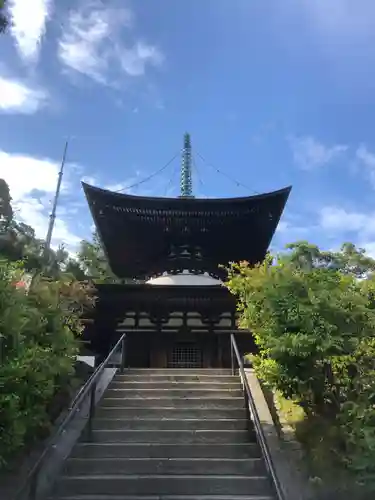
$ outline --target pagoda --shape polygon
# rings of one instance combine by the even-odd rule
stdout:
[[[254,351],[253,337],[250,332],[237,329],[236,300],[223,284],[226,276],[225,266],[231,262],[246,261],[251,265],[263,261],[287,201],[291,187],[260,195],[232,198],[202,199],[193,196],[191,159],[192,155],[190,136],[185,134],[182,153],[181,192],[179,198],[146,197],[113,192],[83,183],[83,187],[99,237],[113,273],[127,284],[97,284],[97,301],[91,322],[86,328],[85,338],[90,340],[93,351],[102,359],[123,332],[127,333],[126,362],[127,367],[151,368],[225,368],[230,366],[230,333],[236,330],[237,343],[243,354]]]

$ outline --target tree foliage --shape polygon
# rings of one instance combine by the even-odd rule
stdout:
[[[11,204],[12,199],[10,195],[9,185],[2,179],[0,179],[0,234],[5,231],[6,231],[13,218],[13,210]]]
[[[28,292],[14,285],[19,281],[23,271],[22,265],[0,260],[0,353],[1,357],[0,368],[0,468],[17,451],[50,425],[49,405],[57,391],[66,386],[72,375],[77,353],[77,340],[82,329],[80,318],[82,308],[92,307],[94,299],[92,289],[86,284],[80,283],[68,276],[62,277],[56,281],[39,277]]]
[[[15,217],[11,202],[12,200],[8,185],[3,179],[0,179],[0,256],[12,262],[23,261],[25,270],[29,272],[43,272],[50,276],[57,277],[62,269],[71,261],[69,255],[62,246],[56,250],[50,249],[45,257],[45,241],[36,237],[34,229],[22,221],[18,221]]]
[[[86,275],[92,277],[95,281],[103,283],[110,282],[114,283],[120,281],[113,273],[110,267],[107,259],[102,247],[98,236],[96,232],[94,232],[92,242],[84,240],[81,243],[77,258],[79,265]]]
[[[0,178],[0,256],[12,262],[23,261],[25,270],[32,273],[40,273],[57,279],[61,273],[69,273],[79,280],[85,280],[89,278],[100,279],[104,281],[116,280],[110,269],[98,240],[95,236],[93,243],[82,240],[77,259],[73,258],[62,245],[57,249],[49,249],[46,254],[44,240],[37,237],[33,228],[22,221],[16,219],[11,203],[12,199],[7,183]]]
[[[252,269],[245,263],[233,264],[229,271],[228,288],[239,298],[240,325],[253,332],[258,351],[253,357],[254,366],[260,378],[271,387],[281,392],[285,398],[294,400],[302,406],[308,418],[318,418],[330,422],[330,427],[337,430],[335,446],[345,451],[339,455],[351,467],[375,474],[375,426],[375,340],[374,277],[375,261],[351,244],[345,243],[339,252],[323,252],[317,247],[306,242],[299,242],[287,246],[288,251],[275,257],[270,256],[261,264]]]
[[[37,238],[33,228],[15,219],[11,204],[11,197],[6,181],[0,180],[0,405],[0,468],[13,454],[48,428],[51,416],[50,407],[57,393],[69,384],[77,354],[77,339],[82,331],[81,316],[83,311],[94,306],[94,290],[84,281],[85,275],[78,262],[72,259],[63,247],[50,251],[45,259],[45,245],[43,240]],[[22,285],[25,271],[33,276],[32,285],[27,291]]]
[[[0,33],[6,32],[5,31],[8,26],[9,22],[9,20],[8,15],[6,9],[6,0],[0,0]]]
[[[42,273],[48,277],[58,278],[61,273],[68,273],[80,280],[91,280],[98,283],[133,283],[134,279],[120,279],[112,272],[98,236],[96,232],[93,233],[92,241],[82,240],[77,253],[74,259],[63,246],[55,250],[49,249],[46,256],[44,240],[36,237],[34,229],[23,222],[16,219],[11,203],[12,199],[7,183],[0,178],[0,256],[14,262],[23,261],[26,272],[35,273]]]
[[[277,257],[288,263],[294,268],[301,269],[308,271],[316,268],[331,269],[335,269],[345,274],[350,274],[359,278],[363,278],[370,273],[375,271],[375,260],[367,255],[364,249],[358,248],[352,243],[347,242],[342,245],[340,251],[322,251],[317,246],[304,241],[300,241],[286,245],[286,249],[290,251]]]

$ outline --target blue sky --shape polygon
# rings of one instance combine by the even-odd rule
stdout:
[[[0,38],[0,176],[9,182],[19,218],[35,227],[37,235],[44,238],[64,142],[69,139],[68,155],[53,244],[64,243],[73,252],[81,238],[90,237],[92,223],[80,184],[82,179],[105,188],[124,189],[148,176],[178,155],[161,175],[130,190],[134,195],[177,196],[179,187],[179,155],[185,130],[192,134],[195,196],[204,197],[244,196],[293,185],[292,195],[272,245],[277,248],[297,239],[307,239],[326,248],[335,248],[344,241],[354,241],[375,255],[375,3],[371,0],[231,0],[132,0],[54,0],[8,0],[15,22],[10,34]]]

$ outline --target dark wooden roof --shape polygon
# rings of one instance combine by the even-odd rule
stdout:
[[[140,278],[159,274],[165,271],[177,272],[183,269],[205,270],[216,276],[221,276],[219,265],[235,261],[246,260],[253,264],[262,260],[266,253],[290,193],[290,187],[274,192],[248,197],[220,199],[198,199],[142,197],[112,192],[82,183],[97,230],[101,239],[112,270],[117,276]],[[182,250],[185,246],[190,252],[189,258]]]
[[[218,312],[236,312],[236,300],[235,296],[231,294],[225,286],[171,286],[143,284],[96,284],[97,306],[93,313],[105,311],[116,311],[123,315],[127,311],[163,311],[173,312],[177,311]]]

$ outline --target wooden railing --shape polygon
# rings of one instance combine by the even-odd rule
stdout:
[[[250,413],[250,417],[254,425],[258,443],[260,446],[261,450],[269,475],[274,487],[277,496],[277,500],[285,500],[285,496],[282,489],[281,484],[278,478],[264,432],[259,417],[258,413],[250,387],[245,371],[243,361],[236,342],[234,334],[231,334],[231,356],[232,374],[235,374],[236,364],[238,364],[239,372],[244,390],[244,394],[246,406]]]
[[[90,435],[92,431],[92,424],[95,412],[96,402],[96,393],[99,380],[105,369],[114,365],[110,362],[121,346],[121,360],[119,365],[116,365],[122,374],[125,368],[126,352],[125,348],[126,334],[123,334],[104,361],[98,366],[90,377],[80,390],[71,404],[68,412],[62,423],[49,441],[41,455],[30,471],[24,483],[15,496],[15,500],[38,500],[39,481],[41,473],[51,452],[55,448],[59,437],[65,433],[68,426],[83,406],[89,399],[89,409],[87,417],[86,430]]]

